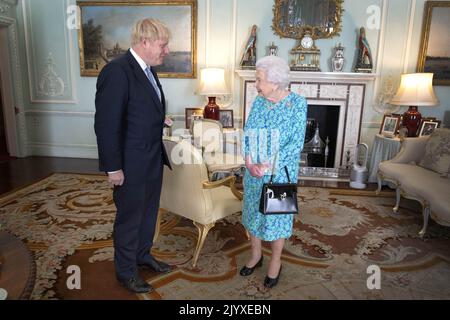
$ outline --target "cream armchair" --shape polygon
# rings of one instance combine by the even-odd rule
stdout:
[[[221,177],[230,175],[234,173],[240,174],[244,167],[244,161],[241,155],[236,152],[232,153],[227,153],[223,141],[223,136],[224,136],[222,124],[218,121],[207,119],[197,119],[199,120],[192,121],[190,130],[192,135],[193,135],[194,145],[201,149],[203,153],[203,157],[207,167],[209,179],[213,181]],[[240,149],[238,141],[236,143],[237,149]]]
[[[186,218],[193,221],[193,224],[198,228],[199,234],[193,258],[193,266],[195,267],[201,250],[209,230],[214,226],[216,221],[238,212],[242,211],[242,195],[234,186],[235,177],[231,176],[219,181],[209,182],[206,165],[204,163],[201,151],[186,140],[177,141],[176,139],[165,138],[164,142],[172,167],[172,171],[165,167],[164,172],[163,183],[160,204],[161,208]]]

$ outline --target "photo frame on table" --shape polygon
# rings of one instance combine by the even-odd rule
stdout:
[[[202,108],[185,108],[185,128],[190,130],[191,122],[197,119],[203,118],[203,113],[204,109]]]
[[[171,34],[169,55],[165,57],[163,64],[154,68],[160,78],[196,78],[197,0],[146,0],[144,1],[110,1],[106,2],[100,1],[77,1],[77,5],[80,9],[80,28],[78,32],[78,38],[80,57],[80,76],[97,76],[106,64],[118,56],[126,53],[130,45],[131,31],[132,27],[136,21],[149,17],[156,17],[168,27]]]
[[[221,110],[223,109],[219,110],[219,120],[221,123],[223,128],[234,128],[234,121],[233,114],[233,110]]]
[[[431,135],[434,131],[435,129],[439,127],[441,122],[440,120],[430,119],[423,119],[421,122],[418,133],[418,137],[426,136]]]
[[[392,114],[388,115],[385,114],[380,128],[380,134],[387,137],[394,137],[396,134],[398,130],[400,123],[400,115],[396,114]]]
[[[450,1],[426,1],[424,10],[419,57],[416,70],[420,73],[433,73],[433,84],[436,85],[450,86],[450,61],[450,53],[448,49],[449,43],[446,35],[450,29]]]

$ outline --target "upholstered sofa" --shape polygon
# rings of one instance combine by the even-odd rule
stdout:
[[[429,217],[439,224],[446,226],[450,226],[450,129],[437,129],[429,136],[414,138],[407,138],[403,140],[401,149],[397,156],[390,160],[381,162],[378,171],[378,193],[380,192],[383,181],[392,182],[396,187],[397,202],[394,208],[394,212],[398,211],[401,197],[412,199],[419,201],[422,206],[423,226],[419,233],[422,238],[425,234]]]

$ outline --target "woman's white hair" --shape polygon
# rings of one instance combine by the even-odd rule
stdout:
[[[290,82],[290,68],[285,60],[279,57],[275,56],[266,56],[256,61],[256,69],[259,69],[264,72],[266,76],[266,80],[274,84],[281,89],[287,88]]]

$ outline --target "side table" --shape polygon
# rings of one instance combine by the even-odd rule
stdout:
[[[31,253],[22,241],[16,237],[4,231],[0,231],[0,288],[5,289],[8,293],[7,300],[29,299],[34,286],[36,271],[35,263]]]
[[[401,141],[398,137],[392,138],[385,137],[380,134],[376,134],[375,138],[373,143],[371,156],[369,166],[369,175],[368,182],[373,183],[377,183],[377,174],[379,163],[383,161],[389,160],[396,156],[400,149],[401,145]]]

